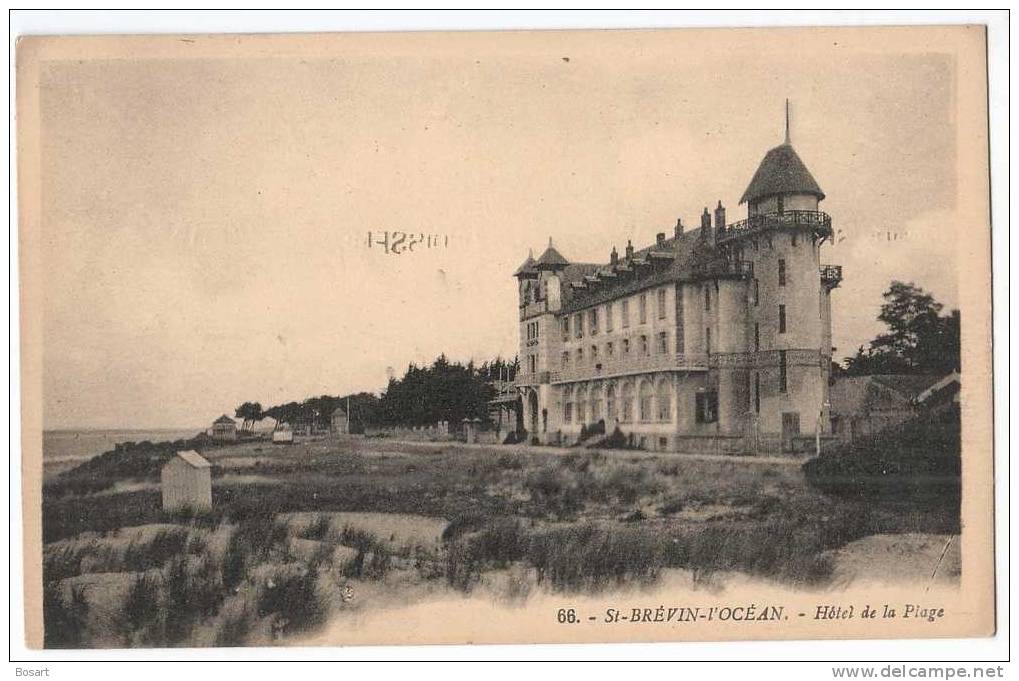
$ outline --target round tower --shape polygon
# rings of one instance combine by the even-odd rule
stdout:
[[[783,450],[788,450],[804,443],[795,436],[829,432],[827,411],[831,348],[828,296],[832,287],[822,281],[820,247],[831,234],[831,219],[818,208],[825,195],[791,144],[787,102],[785,142],[768,151],[739,202],[747,204],[747,219],[728,230],[725,237],[743,260],[753,263],[753,274],[748,292],[747,336],[750,355],[750,410],[758,415],[760,432],[780,437]]]

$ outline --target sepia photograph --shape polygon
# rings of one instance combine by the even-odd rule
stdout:
[[[23,552],[26,646],[36,649],[88,649],[977,637],[995,632],[986,29],[940,26],[22,37],[17,46]]]

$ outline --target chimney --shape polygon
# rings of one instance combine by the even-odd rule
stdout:
[[[720,233],[724,232],[726,215],[725,209],[719,199],[714,215],[716,232]]]
[[[656,245],[660,247],[664,245],[665,239],[666,236],[664,232],[659,232],[656,236]]]
[[[614,265],[618,264],[618,253],[615,247],[613,246],[610,256],[610,264],[614,266]]]
[[[683,226],[681,218],[677,218],[677,220],[674,231],[674,235],[677,239],[683,234],[684,230],[684,226]]]
[[[632,245],[632,241],[628,239],[626,248],[625,250],[627,259],[632,259],[634,251],[634,249]]]
[[[701,216],[701,229],[700,238],[707,238],[711,230],[711,217],[706,206]]]

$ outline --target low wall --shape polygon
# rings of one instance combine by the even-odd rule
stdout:
[[[446,442],[465,441],[465,436],[463,432],[457,429],[450,428],[448,434],[437,427],[432,426],[419,428],[405,427],[365,428],[365,437],[385,437],[399,440],[429,442]],[[497,432],[490,430],[477,431],[476,440],[477,444],[496,444],[500,443]]]

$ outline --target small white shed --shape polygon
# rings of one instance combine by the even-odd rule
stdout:
[[[294,433],[292,428],[287,424],[281,424],[272,432],[272,442],[275,444],[292,444],[294,441]]]
[[[212,509],[211,478],[211,464],[194,450],[179,451],[161,470],[162,506],[166,512],[187,508],[198,510]]]

